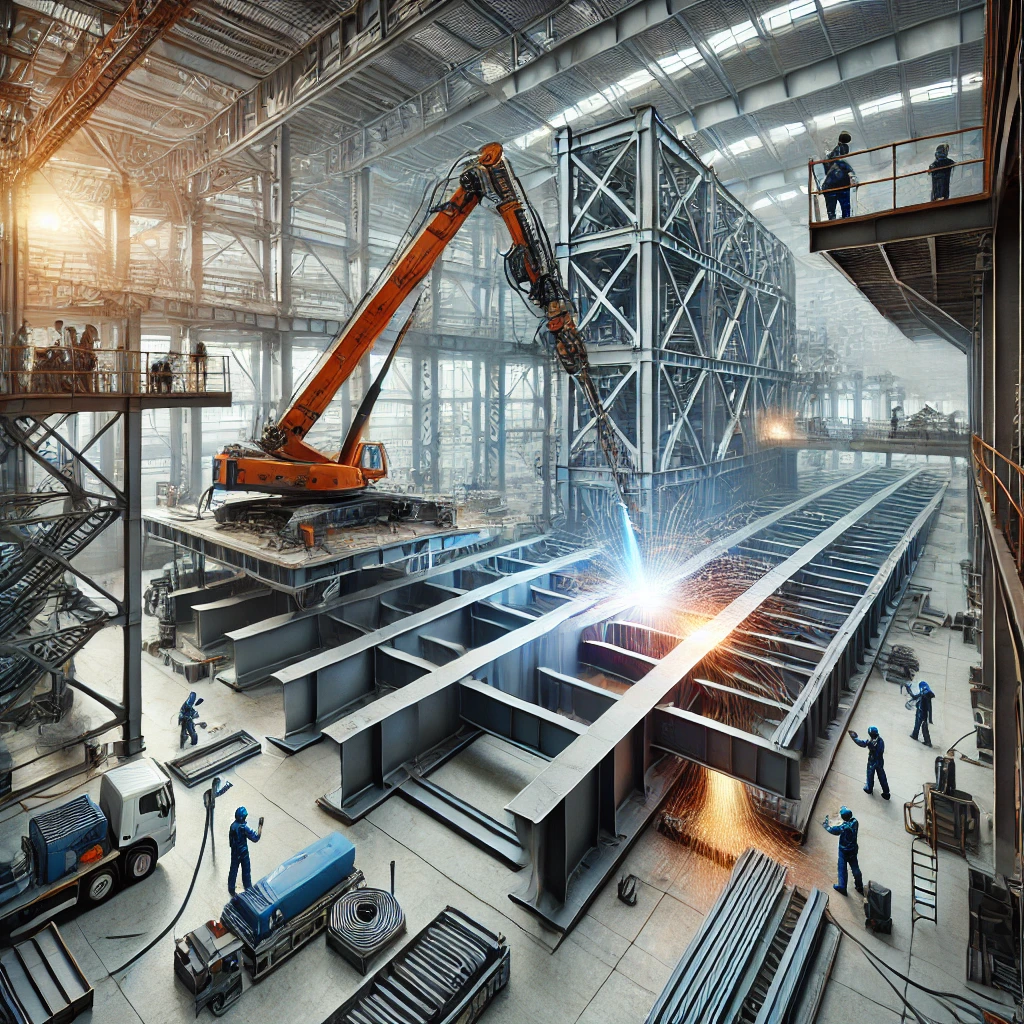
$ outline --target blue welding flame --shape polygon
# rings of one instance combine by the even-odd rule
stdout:
[[[620,524],[622,529],[623,547],[623,559],[626,578],[634,589],[642,589],[646,583],[644,567],[635,530],[629,516],[628,509],[624,503],[619,503]]]

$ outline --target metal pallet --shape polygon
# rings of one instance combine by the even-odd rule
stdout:
[[[202,747],[194,749],[166,763],[167,768],[181,781],[190,788],[242,762],[260,754],[262,749],[259,741],[245,730],[239,730]]]
[[[0,1010],[7,1010],[4,1019],[19,1024],[64,1024],[93,1006],[94,992],[72,954],[63,941],[55,925],[51,923],[30,938],[20,941],[0,956]]]

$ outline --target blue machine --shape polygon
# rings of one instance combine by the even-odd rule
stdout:
[[[355,848],[342,834],[334,832],[312,844],[280,865],[250,888],[236,894],[223,909],[222,918],[242,939],[256,946],[278,928],[308,908],[354,872]]]
[[[62,806],[35,816],[29,821],[29,835],[38,869],[40,883],[49,884],[76,870],[83,854],[89,853],[88,863],[97,860],[111,851],[108,833],[108,821],[99,806],[86,794]]]

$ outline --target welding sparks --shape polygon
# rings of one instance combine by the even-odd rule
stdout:
[[[795,421],[793,415],[783,412],[768,412],[762,416],[760,427],[761,441],[782,441],[791,440],[796,437]]]

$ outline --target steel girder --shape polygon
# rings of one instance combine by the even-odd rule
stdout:
[[[47,106],[34,117],[24,135],[22,150],[12,168],[16,176],[23,180],[40,168],[89,117],[93,111],[128,73],[134,64],[187,10],[190,0],[131,0],[109,31],[79,65],[72,76]]]
[[[759,417],[766,408],[787,408],[794,334],[794,269],[790,251],[743,208],[660,120],[653,108],[645,107],[632,118],[576,135],[564,130],[558,136],[560,214],[558,256],[585,331],[595,378],[622,452],[633,468],[637,504],[649,518],[678,499],[684,470],[697,479],[715,478],[735,460],[758,454]],[[583,511],[594,513],[606,500],[613,481],[597,450],[594,416],[577,385],[570,381],[563,390],[560,480],[563,504],[572,517]]]

